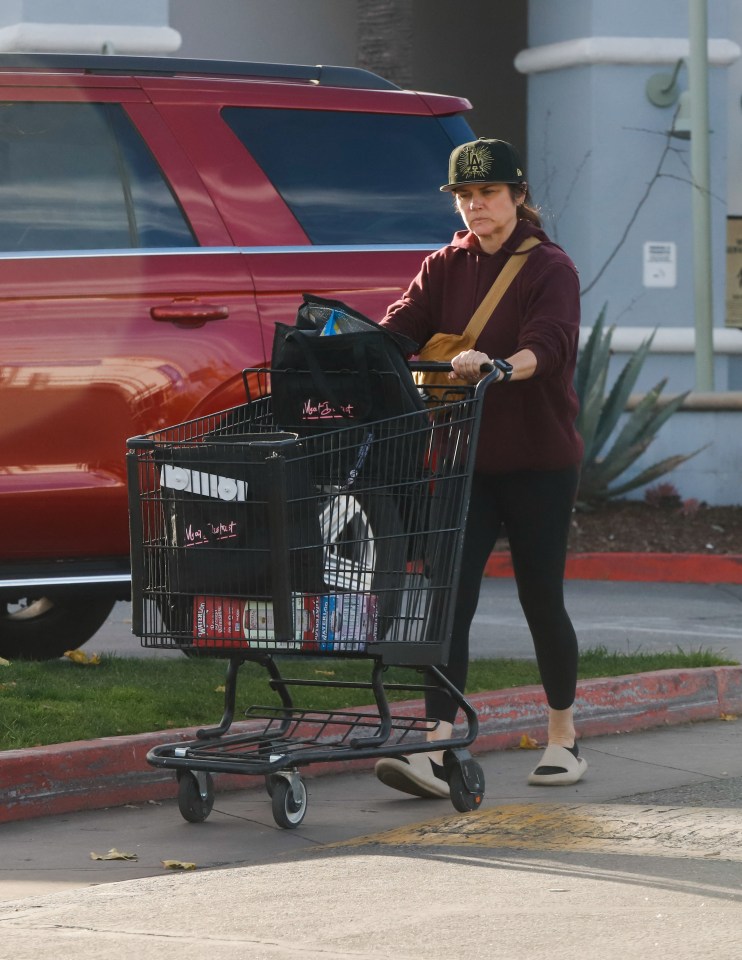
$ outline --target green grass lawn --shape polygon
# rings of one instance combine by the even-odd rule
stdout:
[[[97,665],[78,664],[65,659],[40,663],[16,661],[0,668],[0,750],[185,727],[213,724],[221,718],[226,661],[211,658],[135,659],[103,656]],[[579,679],[624,675],[652,670],[728,665],[734,663],[706,651],[653,654],[617,655],[598,648],[582,652]],[[472,660],[467,693],[471,693],[540,683],[534,661],[524,660]],[[279,661],[286,676],[326,681],[367,681],[370,676],[369,660],[300,658]],[[319,686],[291,690],[297,706],[316,710],[368,705],[374,701],[370,690]],[[259,665],[247,663],[240,670],[235,720],[240,718],[244,709],[254,704],[278,704],[278,697],[267,685],[267,672]],[[397,682],[420,682],[418,673],[391,667],[386,679]],[[399,693],[389,699],[416,699],[420,693]]]

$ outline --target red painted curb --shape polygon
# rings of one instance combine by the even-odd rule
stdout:
[[[585,738],[602,735],[628,732],[696,721],[717,719],[723,714],[735,715],[742,712],[742,666],[660,671],[585,681],[578,683],[575,711],[580,735]],[[546,735],[546,705],[542,688],[535,686],[487,694],[475,694],[470,699],[477,710],[480,721],[480,735],[477,741],[477,749],[496,750],[517,746],[523,732],[543,742]]]
[[[197,733],[194,728],[59,744],[0,752],[0,823],[31,818],[175,797],[176,791],[173,771],[151,767],[146,761],[147,752],[154,746],[193,739]],[[229,777],[224,780],[223,787],[233,780],[244,786],[243,778]],[[237,732],[247,728],[247,724],[235,724],[232,729]]]
[[[145,754],[155,745],[193,739],[195,729],[108,738],[0,753],[0,823],[174,797],[176,793],[174,771],[148,766]],[[742,667],[715,667],[677,671],[671,670],[579,682],[576,706],[579,732],[583,738],[717,718],[722,714],[742,714]],[[476,694],[470,698],[480,717],[480,731],[475,750],[480,753],[517,747],[523,734],[544,741],[546,708],[542,688],[533,686]],[[319,763],[307,768],[308,775],[319,776],[350,769],[368,768],[374,762],[371,758],[344,763]],[[214,779],[218,790],[242,788],[254,784],[254,778],[222,775]],[[418,700],[394,705],[394,714],[421,716],[423,706]],[[234,733],[255,728],[255,724],[239,723],[232,727]]]
[[[614,581],[701,583],[725,583],[742,584],[742,555],[669,554],[659,553],[595,553],[591,554],[568,554],[564,577],[568,579]],[[511,577],[513,572],[509,553],[498,551],[492,553],[485,568],[485,577]]]

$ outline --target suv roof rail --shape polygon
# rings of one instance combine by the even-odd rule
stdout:
[[[1,53],[0,58],[0,70],[45,68],[82,70],[87,73],[130,73],[157,75],[172,75],[186,73],[299,80],[304,80],[325,86],[338,86],[371,89],[400,90],[397,85],[370,71],[354,67],[326,65],[309,65],[164,57],[39,53]]]

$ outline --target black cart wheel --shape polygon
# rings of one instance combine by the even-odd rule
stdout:
[[[469,812],[475,810],[481,805],[483,798],[483,790],[472,792],[466,785],[462,771],[459,766],[454,766],[449,772],[449,783],[451,800],[455,809],[460,812]],[[479,780],[483,784],[483,773],[477,764],[476,769],[480,772]],[[473,765],[473,760],[468,762]]]
[[[178,774],[178,804],[181,815],[187,822],[198,823],[207,819],[213,808],[214,800],[214,788],[212,775],[208,773],[204,774],[205,796],[202,795],[198,779],[192,772],[186,771]]]
[[[307,810],[307,796],[304,782],[299,778],[294,778],[293,785],[290,780],[282,776],[273,776],[272,781],[272,789],[271,796],[273,817],[277,825],[285,829],[293,829],[299,826],[303,820]]]

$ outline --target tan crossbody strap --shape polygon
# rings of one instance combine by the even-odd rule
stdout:
[[[504,294],[526,261],[528,252],[541,242],[534,237],[527,237],[517,249],[515,254],[510,257],[470,320],[463,334],[464,337],[470,337],[472,343],[476,340]]]

